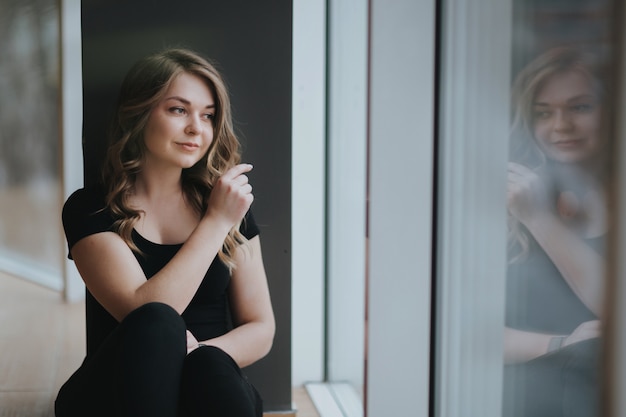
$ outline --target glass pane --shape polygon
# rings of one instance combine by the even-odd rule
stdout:
[[[607,221],[608,160],[610,145],[609,107],[611,84],[607,77],[611,64],[611,25],[612,5],[610,1],[556,0],[515,0],[512,57],[513,70],[512,101],[512,121],[508,170],[507,200],[509,219],[506,310],[503,416],[601,416],[599,396],[601,346],[600,329],[604,306],[605,252]]]
[[[351,0],[347,2],[328,2],[328,16],[329,32],[328,48],[327,155],[327,221],[326,236],[327,316],[326,377],[334,397],[344,410],[351,410],[359,415],[363,414],[363,400],[365,353],[364,343],[365,339],[366,214],[367,72],[367,23],[368,15],[367,2],[363,0]]]
[[[60,215],[59,132],[58,96],[59,92],[58,7],[56,0],[40,0],[33,2],[24,2],[17,0],[0,0],[0,251],[0,264],[27,265],[61,279],[62,260]]]

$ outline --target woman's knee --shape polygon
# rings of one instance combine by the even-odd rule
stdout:
[[[165,303],[155,302],[149,302],[137,308],[128,314],[121,323],[130,322],[150,322],[169,323],[175,326],[185,327],[184,321],[180,315],[171,307]]]
[[[233,358],[220,348],[213,346],[203,346],[196,349],[186,357],[185,369],[191,372],[197,371],[200,375],[235,375],[243,378],[243,374]]]
[[[183,319],[173,308],[166,304],[157,302],[150,302],[139,307],[127,315],[122,322],[121,325],[125,330],[126,335],[136,340],[143,340],[147,343],[162,342],[166,342],[171,341],[177,345],[183,344],[186,350],[186,325]]]
[[[193,416],[200,415],[222,415],[255,416],[261,413],[261,401],[257,392],[247,380],[235,362],[227,353],[216,347],[208,346],[199,348],[187,355],[183,369],[181,385],[181,401],[188,414]]]
[[[144,304],[132,311],[126,316],[125,320],[133,318],[137,316],[151,316],[174,317],[181,317],[172,307],[167,304],[159,302],[149,302]]]

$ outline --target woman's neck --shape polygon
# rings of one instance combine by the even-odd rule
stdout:
[[[181,170],[168,170],[152,169],[145,167],[137,175],[134,187],[134,194],[149,199],[165,199],[181,195],[182,190],[181,183]]]
[[[606,167],[595,161],[590,161],[574,164],[570,163],[566,164],[553,161],[548,163],[549,173],[555,182],[561,187],[575,189],[593,189],[604,188],[604,182],[606,178]]]

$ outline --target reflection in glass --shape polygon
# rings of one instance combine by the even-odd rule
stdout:
[[[505,391],[510,398],[505,398],[505,406],[515,405],[504,415],[543,416],[595,416],[598,409],[597,397],[600,321],[603,305],[604,273],[604,245],[606,229],[605,179],[607,137],[606,132],[606,88],[599,61],[592,55],[573,48],[552,48],[534,60],[520,72],[512,90],[515,111],[508,177],[508,205],[511,222],[511,242],[507,289],[507,327],[505,331]]]
[[[514,0],[515,14],[513,48],[513,67],[516,72],[512,89],[512,122],[507,189],[509,224],[508,268],[507,275],[503,416],[511,417],[589,417],[601,415],[600,390],[601,327],[604,307],[606,234],[608,229],[607,207],[608,159],[610,154],[608,70],[610,63],[610,1],[554,0],[548,2]]]
[[[27,263],[60,275],[62,258],[59,246],[61,232],[59,224],[60,212],[60,184],[58,168],[59,146],[58,110],[58,6],[55,0],[41,0],[25,2],[17,0],[0,0],[0,98],[0,258]]]

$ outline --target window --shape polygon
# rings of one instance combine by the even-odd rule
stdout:
[[[438,141],[439,151],[437,261],[435,415],[481,415],[485,416],[600,415],[602,406],[598,399],[603,341],[598,337],[605,306],[605,242],[608,225],[609,156],[613,145],[611,138],[611,79],[595,75],[598,68],[613,71],[615,60],[612,27],[615,4],[608,1],[547,1],[480,2],[472,5],[450,0],[442,5]]]
[[[61,195],[60,163],[59,114],[57,104],[59,100],[59,28],[58,5],[56,1],[41,1],[34,4],[8,0],[1,0],[0,5],[0,25],[2,32],[0,39],[0,170],[0,268],[13,274],[27,278],[55,289],[62,289],[62,232],[59,220]]]

